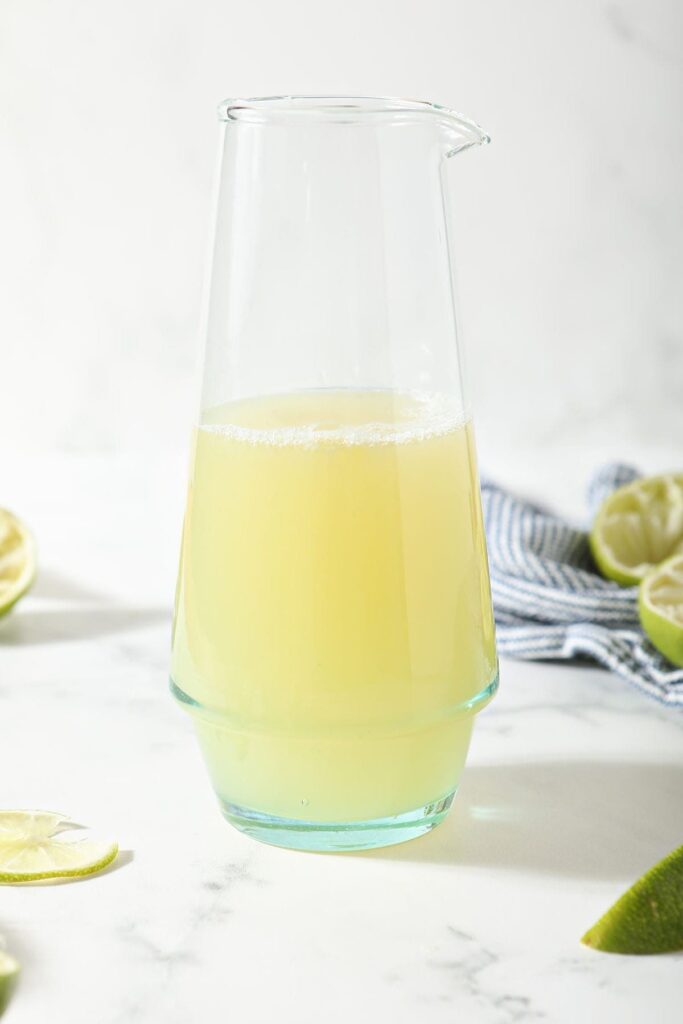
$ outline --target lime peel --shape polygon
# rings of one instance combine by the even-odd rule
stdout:
[[[0,616],[6,614],[26,592],[34,581],[36,569],[36,560],[35,545],[31,533],[22,521],[5,509],[0,509]]]
[[[9,1003],[14,991],[18,978],[20,967],[17,961],[11,956],[0,949],[0,1017]]]
[[[683,667],[683,554],[678,554],[667,560],[650,572],[641,583],[638,602],[640,620],[644,631],[657,649],[676,666]]]
[[[581,939],[582,943],[603,952],[642,955],[672,952],[683,950],[683,846],[680,846],[648,871],[626,891]]]
[[[118,843],[85,839],[72,841],[61,839],[62,834],[80,828],[63,815],[44,811],[0,811],[0,884],[12,884],[57,879],[80,878],[100,871],[116,859],[118,851]]]

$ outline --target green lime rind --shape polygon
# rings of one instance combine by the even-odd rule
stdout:
[[[589,535],[589,546],[594,561],[601,575],[623,587],[638,586],[642,577],[626,571],[623,566],[618,565],[606,552],[599,538],[599,534],[592,531]]]
[[[683,667],[683,575],[683,555],[679,554],[668,559],[649,573],[641,583],[638,599],[638,607],[641,626],[652,643],[674,666]],[[667,593],[662,595],[662,589],[666,589]]]
[[[30,577],[25,581],[20,589],[14,593],[10,600],[0,604],[0,619],[9,613],[19,601],[30,589],[35,581],[36,573],[35,568]]]
[[[63,835],[81,827],[60,813],[38,810],[0,810],[0,884],[17,884],[57,879],[76,879],[99,872],[114,860],[118,852],[118,844],[114,841],[83,839],[76,841],[64,841]]]
[[[683,846],[680,846],[648,871],[625,892],[616,902],[586,933],[581,940],[583,944],[604,952],[631,955],[647,955],[683,951]]]
[[[101,857],[81,867],[69,868],[61,868],[42,871],[14,872],[0,871],[0,884],[19,884],[45,880],[77,878],[91,875],[101,871],[115,860],[118,854],[118,844],[114,842]]]
[[[14,958],[0,950],[0,1016],[2,1016],[12,997],[17,983],[20,971],[20,967],[18,963]]]

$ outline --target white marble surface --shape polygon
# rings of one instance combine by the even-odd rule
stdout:
[[[183,440],[195,390],[187,383],[198,358],[196,340],[217,134],[214,108],[221,98],[288,92],[419,96],[452,106],[479,120],[492,135],[493,145],[453,161],[461,313],[481,438],[507,436],[516,445],[640,438],[663,444],[683,434],[683,291],[679,284],[683,255],[683,5],[677,0],[516,0],[289,0],[99,0],[2,0],[0,7],[0,345],[0,375],[22,385],[1,389],[0,438],[35,449],[149,449]]]
[[[310,855],[264,847],[232,830],[219,816],[185,715],[173,705],[166,688],[169,619],[184,480],[183,458],[59,457],[6,460],[0,496],[27,517],[40,541],[41,576],[32,595],[0,627],[0,787],[2,805],[58,809],[119,839],[123,854],[107,874],[77,883],[49,887],[0,888],[0,930],[24,965],[23,982],[7,1015],[8,1024],[193,1024],[295,1022],[391,1021],[400,1024],[515,1024],[519,1022],[634,1024],[679,1021],[683,957],[625,958],[597,954],[579,945],[579,936],[636,876],[682,840],[683,716],[649,702],[606,673],[586,668],[503,663],[500,695],[479,718],[466,774],[452,814],[440,830],[405,846],[359,855]],[[554,487],[571,478],[556,466]]]

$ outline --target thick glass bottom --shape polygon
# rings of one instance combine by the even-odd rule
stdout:
[[[215,792],[226,818],[242,832],[270,844],[305,850],[363,850],[407,841],[433,829],[446,815],[464,769],[475,713],[489,701],[498,683],[496,674],[486,687],[467,700],[433,715],[366,723],[348,722],[332,723],[322,717],[299,721],[251,722],[198,703],[171,681],[175,697],[190,713]]]
[[[220,805],[225,818],[240,831],[265,843],[285,848],[315,852],[359,851],[402,843],[418,837],[434,829],[447,815],[455,794],[455,790],[445,797],[403,814],[373,820],[349,822],[325,822],[283,818],[257,812],[221,800]]]

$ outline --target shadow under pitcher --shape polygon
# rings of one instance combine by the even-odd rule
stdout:
[[[238,830],[275,845],[322,851],[369,848],[408,840],[433,828],[447,813],[462,774],[475,714],[498,686],[495,639],[472,426],[463,392],[454,303],[447,166],[454,155],[489,140],[478,126],[452,111],[422,102],[370,98],[280,97],[226,101],[220,108],[221,152],[204,323],[205,359],[200,412],[195,430],[173,632],[172,692],[190,714],[223,814]]]

